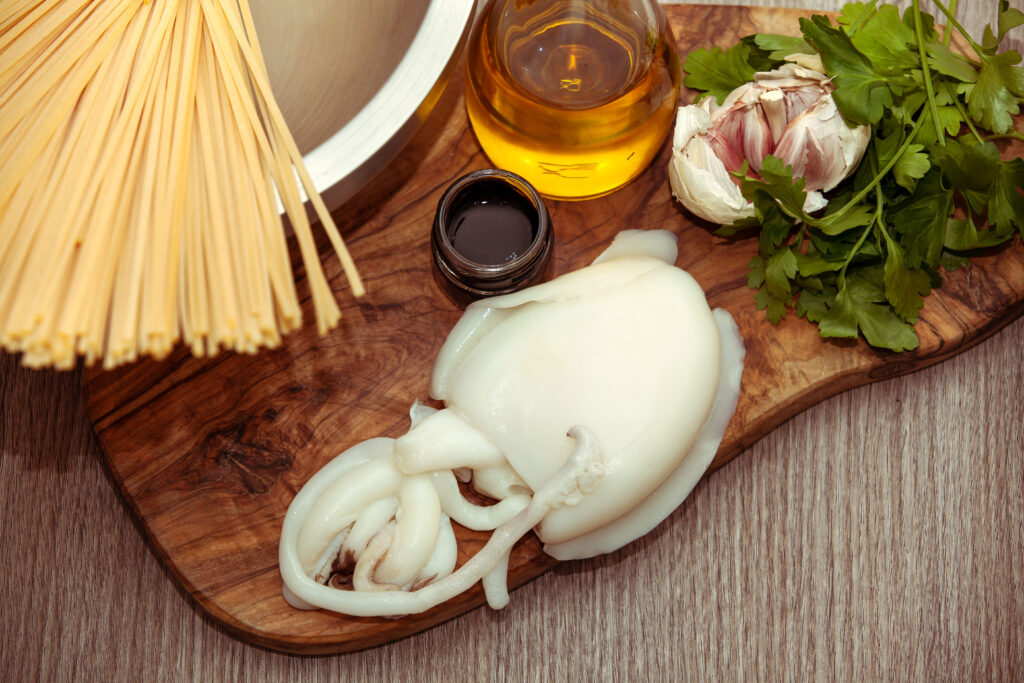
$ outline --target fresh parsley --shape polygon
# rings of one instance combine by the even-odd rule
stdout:
[[[848,125],[871,125],[872,139],[857,171],[830,194],[823,216],[803,212],[804,182],[779,160],[768,157],[756,177],[743,168],[740,189],[755,206],[755,218],[718,230],[725,236],[752,228],[759,232],[759,254],[749,263],[748,284],[757,291],[754,305],[776,324],[791,310],[817,324],[822,337],[855,338],[862,335],[871,346],[898,351],[916,349],[919,341],[913,327],[926,295],[941,284],[940,270],[960,267],[978,250],[998,245],[1024,233],[1024,159],[1001,160],[997,141],[1024,138],[1012,125],[1024,101],[1024,71],[1018,51],[998,49],[1006,33],[1024,23],[1024,13],[1000,0],[996,27],[988,26],[980,42],[968,35],[942,1],[935,2],[950,31],[944,36],[935,30],[936,18],[921,11],[917,0],[902,15],[894,6],[870,2],[847,3],[834,25],[827,16],[813,16],[800,21],[801,37],[759,34],[745,38],[731,49],[694,50],[685,61],[686,86],[721,100],[733,89],[752,79],[754,73],[780,67],[785,56],[798,52],[818,54],[836,88],[832,96]],[[951,32],[959,33],[970,48],[965,56],[949,48]]]

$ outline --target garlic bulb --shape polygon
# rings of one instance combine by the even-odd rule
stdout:
[[[794,177],[804,177],[807,194],[804,209],[809,212],[824,208],[826,201],[820,192],[832,189],[856,168],[870,139],[870,129],[865,126],[850,128],[841,117],[831,96],[834,87],[824,73],[807,67],[814,64],[804,59],[769,72],[756,73],[753,81],[733,90],[719,107],[711,96],[694,105],[681,107],[678,111],[670,167],[670,180],[673,193],[686,208],[702,218],[721,224],[730,224],[754,214],[753,205],[742,196],[738,181],[730,174],[739,171],[744,161],[749,162],[749,173],[757,175],[766,156],[773,155],[793,167]]]

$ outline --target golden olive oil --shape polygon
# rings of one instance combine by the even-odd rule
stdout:
[[[467,112],[480,144],[494,165],[523,176],[546,196],[559,199],[580,199],[607,194],[633,179],[648,166],[665,141],[674,117],[679,88],[679,66],[670,31],[659,7],[647,8],[646,21],[638,20],[639,12],[628,11],[631,3],[511,0],[492,4],[475,29],[469,45],[466,94]]]

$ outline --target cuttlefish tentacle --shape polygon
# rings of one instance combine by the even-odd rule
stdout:
[[[500,609],[508,605],[510,601],[507,584],[508,567],[511,553],[510,551],[503,554],[491,571],[483,577],[481,582],[483,587],[488,605],[494,609]]]
[[[408,586],[416,579],[431,557],[437,544],[441,526],[441,508],[437,493],[429,476],[420,474],[406,478],[399,490],[399,503],[394,530],[394,538],[387,553],[376,568],[376,580],[400,587]]]
[[[463,495],[452,471],[439,471],[432,473],[434,485],[440,499],[442,510],[458,523],[470,529],[479,531],[493,529],[509,520],[528,506],[531,496],[524,494],[513,495],[489,506],[479,506],[469,502]]]
[[[358,583],[367,587],[350,591],[337,590],[320,584],[309,577],[295,556],[285,552],[280,553],[280,564],[292,603],[299,606],[313,604],[354,616],[392,616],[419,613],[448,600],[488,577],[485,592],[501,606],[503,597],[507,603],[506,576],[494,570],[507,562],[508,555],[517,541],[537,525],[552,509],[572,504],[595,486],[605,472],[602,453],[592,433],[586,427],[572,427],[568,435],[576,441],[573,452],[561,469],[532,497],[528,506],[496,529],[482,549],[456,570],[413,591],[393,590],[380,591],[382,581],[372,572],[382,561],[394,541],[386,536],[394,532],[390,525],[370,543],[364,554],[367,559],[365,571],[357,562]],[[286,517],[284,533],[290,533],[289,524],[302,521]]]
[[[453,469],[497,471],[507,466],[501,453],[480,434],[449,409],[439,411],[417,404],[409,411],[412,425],[408,433],[398,439],[373,440],[358,445],[338,458],[345,466],[339,466],[334,480],[318,498],[308,517],[318,524],[305,526],[297,542],[307,574],[324,584],[335,574],[351,571],[355,590],[383,590],[406,589],[452,570],[447,561],[434,561],[439,568],[431,574],[424,569],[436,555],[443,523],[450,533],[450,517],[473,530],[491,530],[505,523],[529,505],[529,496],[519,493],[486,508],[466,501],[458,487]],[[322,551],[313,559],[318,547]]]
[[[365,550],[370,542],[394,517],[398,507],[398,498],[393,496],[377,500],[369,506],[351,528],[341,550],[343,556],[352,558],[352,563]]]

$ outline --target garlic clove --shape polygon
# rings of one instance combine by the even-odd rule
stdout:
[[[816,72],[820,74],[824,75],[825,71],[820,55],[816,54],[798,53],[785,56],[785,60],[796,65]]]
[[[698,133],[707,130],[710,120],[707,110],[699,105],[692,105],[681,107],[677,115],[677,131],[669,172],[670,184],[674,195],[691,212],[707,220],[722,224],[729,224],[753,215],[753,207],[744,197],[706,136]]]
[[[870,133],[866,127],[851,128],[843,121],[832,98],[828,97],[820,100],[813,106],[793,119],[775,150],[775,155],[793,167],[794,177],[805,177],[808,190],[830,190],[850,174],[859,162],[866,148]]]

